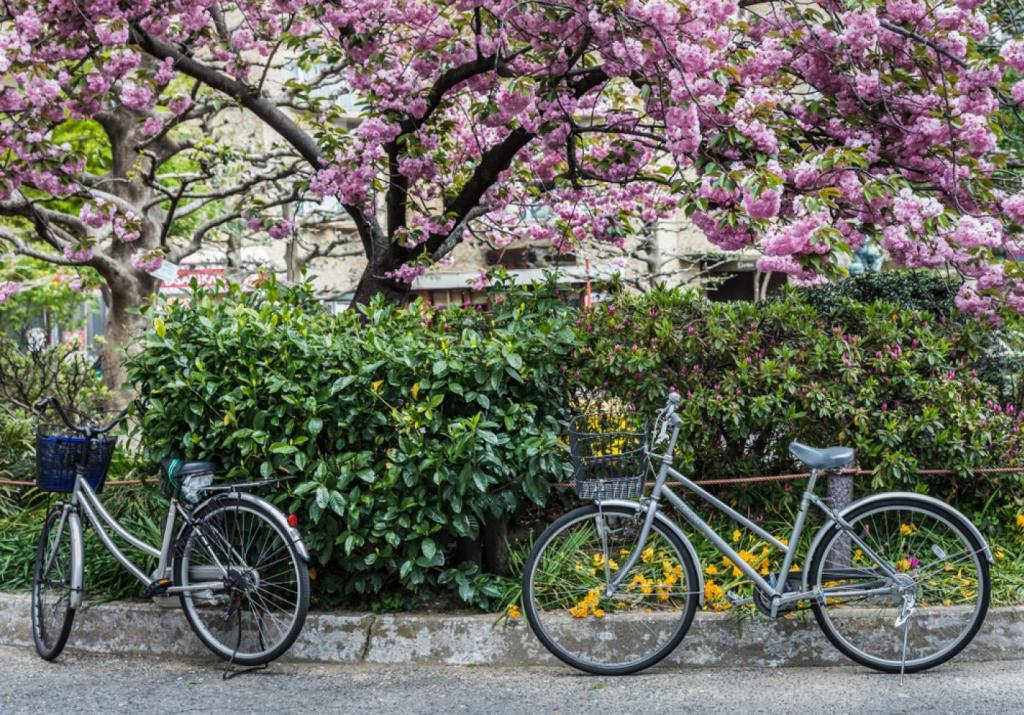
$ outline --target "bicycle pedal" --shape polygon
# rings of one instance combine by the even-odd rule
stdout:
[[[738,607],[746,605],[753,602],[753,598],[743,598],[740,594],[730,591],[726,592],[726,598],[732,607]]]
[[[171,585],[171,580],[167,578],[162,578],[151,582],[142,589],[142,597],[149,598],[165,593]]]

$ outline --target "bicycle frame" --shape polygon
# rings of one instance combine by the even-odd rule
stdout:
[[[834,590],[822,589],[787,591],[786,586],[811,505],[817,507],[869,557],[879,565],[880,575],[892,579],[897,572],[855,533],[851,525],[838,513],[813,492],[820,471],[813,469],[801,498],[800,506],[787,544],[681,474],[670,465],[681,425],[674,414],[673,431],[666,450],[662,455],[648,450],[648,458],[653,462],[656,458],[660,463],[654,487],[648,501],[644,520],[636,547],[613,579],[606,571],[606,580],[610,582],[606,592],[609,596],[615,593],[642,553],[663,497],[678,511],[687,522],[703,535],[744,574],[752,581],[757,589],[771,600],[771,613],[776,616],[780,608],[809,598],[822,602],[829,594],[850,598],[897,593],[892,582],[876,588],[858,588],[840,587]],[[771,547],[784,552],[782,563],[772,583],[768,581],[749,564],[703,519],[678,495],[665,484],[669,476],[713,507],[769,543]]]
[[[179,514],[187,521],[188,517],[175,499],[171,500],[164,526],[161,548],[157,548],[135,537],[109,513],[84,477],[84,466],[77,465],[75,483],[69,499],[63,505],[63,511],[56,539],[60,539],[63,528],[68,527],[72,530],[73,562],[78,565],[72,574],[73,607],[77,607],[81,600],[84,564],[83,559],[82,536],[79,513],[83,513],[92,526],[104,547],[138,580],[145,586],[151,586],[155,580],[167,577],[171,566],[170,553],[174,540],[175,523]],[[138,550],[158,559],[156,578],[152,578],[134,563],[117,545],[105,527],[109,528],[119,537]],[[165,594],[171,594],[212,589],[224,589],[223,580],[196,583],[185,586],[171,586],[161,591]],[[223,566],[218,564],[223,574],[227,573]]]

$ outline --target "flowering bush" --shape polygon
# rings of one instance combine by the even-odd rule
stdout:
[[[981,379],[973,367],[990,341],[990,329],[971,320],[962,325],[888,304],[837,300],[826,316],[796,295],[768,303],[711,303],[696,295],[664,290],[603,303],[579,319],[580,344],[572,365],[574,380],[594,397],[612,395],[650,415],[663,405],[669,387],[683,394],[680,411],[684,421],[676,462],[681,471],[703,477],[784,473],[795,468],[785,446],[794,439],[817,445],[844,444],[857,448],[858,466],[874,471],[862,486],[926,489],[969,510],[980,510],[996,488],[997,479],[969,478],[972,468],[1021,464],[1021,419],[1015,406],[999,404],[995,388]],[[762,505],[771,487],[737,491],[746,503]],[[915,471],[926,468],[954,469],[957,477],[919,479]],[[1007,502],[1013,489],[1001,492]]]

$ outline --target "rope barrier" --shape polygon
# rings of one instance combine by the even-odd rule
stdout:
[[[715,485],[753,483],[780,481],[789,481],[807,478],[811,475],[808,471],[790,474],[753,476],[749,477],[728,477],[698,480],[692,480],[695,485]],[[1003,467],[981,468],[970,470],[971,475],[1024,473],[1024,466],[1020,467]],[[915,471],[917,475],[932,476],[952,476],[956,474],[955,470],[945,469],[923,469]],[[872,470],[858,469],[845,469],[838,473],[846,475],[861,476],[874,474]],[[575,488],[574,483],[558,482],[550,482],[549,485],[556,488]],[[669,481],[665,483],[670,486],[681,486],[683,482]],[[655,482],[646,482],[645,486],[650,487],[654,486]]]
[[[811,476],[809,472],[775,475],[763,475],[747,477],[728,477],[697,480],[693,480],[696,485],[718,485],[783,481],[789,481],[807,478]],[[1002,467],[980,468],[970,470],[972,475],[1024,473],[1024,466],[1020,467]],[[129,486],[153,483],[156,479],[132,479],[128,480],[113,480],[104,482],[104,487],[114,487]],[[956,474],[955,470],[943,469],[920,469],[915,474],[926,476],[951,476]],[[9,487],[36,487],[35,481],[0,479],[0,486]],[[873,471],[861,469],[840,470],[839,474],[858,476],[871,475]],[[549,486],[556,488],[573,488],[575,484],[564,482],[550,482]],[[672,486],[680,486],[682,482],[670,481],[665,484]],[[646,482],[646,486],[652,487],[655,482]]]
[[[132,479],[130,480],[113,480],[104,482],[104,487],[112,487],[139,485],[146,483],[154,483],[155,479]],[[0,479],[0,486],[23,487],[35,487],[37,482],[33,481]]]

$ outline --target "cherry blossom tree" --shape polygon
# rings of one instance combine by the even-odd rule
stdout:
[[[33,222],[44,216],[60,233],[49,243],[69,260],[98,260],[91,232],[106,226],[122,243],[140,230],[136,208],[99,194],[83,173],[85,156],[54,139],[54,127],[71,118],[102,119],[113,103],[122,108],[136,145],[158,151],[166,139],[164,111],[180,117],[198,97],[243,108],[279,139],[279,147],[302,160],[309,179],[296,183],[296,196],[335,199],[356,227],[367,262],[356,300],[380,293],[401,301],[411,280],[476,231],[495,241],[546,240],[568,250],[585,242],[621,243],[626,236],[681,209],[721,249],[760,248],[760,268],[815,282],[841,273],[851,251],[871,240],[906,267],[951,267],[968,278],[957,305],[997,319],[1000,310],[1024,308],[1024,286],[1017,262],[1024,196],[1007,178],[1008,153],[1000,143],[1000,125],[1024,99],[1024,40],[1007,37],[1001,14],[980,0],[738,0],[349,0],[8,0],[0,17],[0,69],[8,79],[0,90],[0,145],[4,150],[0,199]],[[48,199],[80,199],[79,217],[59,220],[46,212]],[[274,221],[262,207],[244,202],[238,208],[255,226]],[[363,121],[352,122],[349,99],[359,105]],[[176,80],[191,83],[186,93],[169,92]],[[275,85],[273,78],[292,68],[294,76]]]

